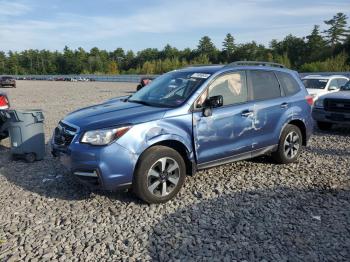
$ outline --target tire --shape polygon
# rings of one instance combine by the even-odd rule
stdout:
[[[333,125],[332,123],[326,122],[322,122],[318,121],[317,124],[317,125],[320,130],[327,131],[331,129]]]
[[[154,146],[147,150],[142,154],[135,170],[133,184],[133,190],[138,197],[144,201],[151,204],[162,203],[166,202],[173,198],[180,190],[185,181],[186,173],[186,168],[184,160],[178,152],[168,147],[162,146]]]
[[[36,161],[36,154],[34,153],[29,153],[25,154],[25,159],[27,163],[32,163]]]
[[[300,130],[297,126],[288,124],[283,130],[279,141],[278,148],[276,152],[272,153],[272,157],[277,163],[282,164],[287,164],[295,162],[298,158],[301,152],[302,144],[302,134]]]

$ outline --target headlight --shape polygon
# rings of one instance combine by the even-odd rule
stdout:
[[[84,143],[94,145],[107,145],[121,137],[131,128],[131,126],[128,126],[124,127],[109,129],[104,129],[89,131],[85,132],[81,140],[81,143]]]
[[[319,99],[315,101],[314,106],[317,107],[323,107],[324,105],[324,103],[322,99]]]

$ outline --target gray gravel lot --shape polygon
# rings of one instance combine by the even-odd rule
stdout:
[[[135,198],[132,193],[124,192],[115,193],[91,191],[77,183],[48,152],[45,160],[31,164],[11,160],[9,156],[8,141],[2,141],[0,151],[0,261],[72,261],[110,261],[123,260],[127,261],[152,260],[169,261],[173,260],[190,261],[198,260],[211,261],[350,261],[350,129],[340,127],[329,133],[316,131],[297,163],[289,165],[275,165],[266,157],[226,165],[197,173],[195,177],[188,177],[185,186],[175,200],[163,205],[147,205]],[[77,108],[97,103],[116,96],[128,94],[135,89],[135,84],[115,83],[83,83],[19,81],[17,89],[6,89],[15,108],[43,108],[46,118],[45,132],[48,140],[57,122],[67,113]]]

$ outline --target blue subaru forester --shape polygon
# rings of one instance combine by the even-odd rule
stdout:
[[[149,203],[159,203],[168,201],[176,195],[184,183],[186,175],[194,174],[198,170],[209,168],[234,161],[252,158],[264,154],[270,154],[277,163],[290,163],[296,161],[301,151],[302,146],[306,145],[312,131],[311,105],[313,101],[309,96],[297,73],[278,64],[262,62],[237,62],[222,66],[209,66],[191,67],[166,73],[131,96],[113,99],[101,104],[77,110],[66,116],[55,129],[52,141],[52,153],[60,158],[63,164],[69,168],[73,175],[82,181],[107,190],[113,190],[123,187],[131,187],[140,198]]]

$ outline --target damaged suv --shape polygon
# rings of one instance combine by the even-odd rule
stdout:
[[[237,62],[222,66],[211,66],[191,67],[166,73],[131,96],[113,99],[104,103],[75,111],[60,121],[53,134],[52,145],[53,155],[60,157],[63,164],[69,168],[74,176],[85,182],[103,189],[114,190],[123,187],[131,187],[140,198],[149,203],[160,203],[168,201],[177,194],[185,181],[186,175],[192,175],[198,170],[209,168],[234,161],[252,158],[264,154],[270,154],[277,163],[290,163],[296,161],[301,151],[302,146],[306,145],[312,131],[311,106],[313,102],[302,83],[297,73],[277,64],[262,62]]]

